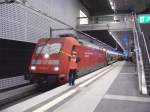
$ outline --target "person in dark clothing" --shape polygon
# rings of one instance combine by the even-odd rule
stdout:
[[[69,85],[75,85],[75,81],[77,72],[79,59],[78,60],[77,54],[75,50],[73,50],[70,57],[69,58]]]
[[[74,70],[72,68],[69,72],[69,83],[70,87],[71,85],[75,85],[76,72],[78,70]]]

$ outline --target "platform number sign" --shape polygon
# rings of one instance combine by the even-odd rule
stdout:
[[[145,23],[150,23],[150,15],[139,15],[138,17],[138,21],[137,19],[138,23],[142,24]]]

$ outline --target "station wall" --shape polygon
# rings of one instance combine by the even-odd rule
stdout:
[[[17,76],[25,74],[29,73],[28,72],[28,68],[30,63],[31,57],[31,55],[35,46],[35,44],[33,44],[26,42],[14,41],[12,40],[0,39],[0,79],[5,78]]]
[[[49,37],[50,35],[50,27],[54,28],[52,29],[68,28],[68,27],[57,22],[56,22],[46,16],[52,16],[74,27],[76,27],[77,23],[77,17],[79,17],[79,14],[80,10],[85,10],[85,9],[80,3],[78,0],[30,0],[26,2],[26,3],[27,8],[19,4],[14,3],[10,4],[1,4],[0,7],[0,38],[15,40],[31,42],[36,43],[39,38],[44,37]],[[75,33],[72,31],[56,31],[58,32],[53,32],[54,37],[55,36],[61,33]],[[31,10],[34,9],[35,11]]]
[[[29,70],[28,70],[31,58],[32,53],[34,49],[35,45],[34,43],[24,42],[14,40],[10,40],[4,39],[1,38],[0,41],[0,91],[5,89],[26,84],[26,83],[30,83],[28,81],[24,80],[24,75],[29,74]]]

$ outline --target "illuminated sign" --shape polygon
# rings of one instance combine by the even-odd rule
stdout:
[[[140,22],[141,24],[144,23],[150,23],[150,15],[139,15],[137,20],[139,24]]]

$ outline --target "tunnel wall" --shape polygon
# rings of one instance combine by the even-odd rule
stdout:
[[[28,68],[31,58],[32,53],[35,46],[35,44],[26,42],[15,41],[13,40],[0,39],[0,79],[5,78],[18,76],[23,75],[28,73]]]

